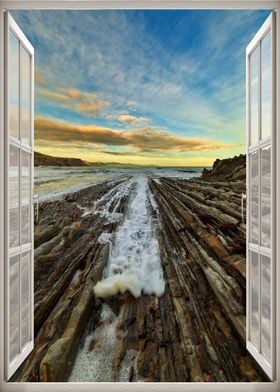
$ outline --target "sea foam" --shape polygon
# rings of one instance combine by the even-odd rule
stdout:
[[[142,294],[161,296],[164,292],[165,284],[161,267],[160,254],[158,242],[156,238],[151,215],[148,208],[149,192],[147,178],[143,177],[139,177],[135,182],[135,189],[131,196],[128,215],[121,226],[117,230],[111,251],[107,268],[105,272],[104,279],[96,284],[94,291],[95,295],[102,298],[129,291],[134,297],[138,297]]]
[[[141,283],[138,276],[135,274],[129,273],[123,274],[117,273],[116,275],[110,276],[102,281],[98,282],[94,288],[94,292],[97,297],[103,298],[115,295],[119,293],[123,294],[124,292],[128,291],[136,298],[141,297]]]
[[[86,337],[83,347],[80,347],[73,366],[71,374],[68,380],[70,382],[91,382],[114,381],[113,366],[116,351],[119,339],[122,339],[122,332],[117,329],[118,319],[111,309],[104,303],[102,306],[99,324],[95,330]]]

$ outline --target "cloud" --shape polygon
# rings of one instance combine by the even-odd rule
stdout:
[[[95,116],[103,109],[109,106],[109,102],[98,98],[97,94],[82,91],[76,88],[58,88],[54,90],[51,90],[47,88],[42,88],[38,90],[38,95],[51,101],[57,103],[64,108],[73,110],[79,113],[84,115]]]
[[[140,126],[145,125],[148,123],[149,123],[149,119],[145,117],[139,117],[127,114],[125,114],[117,117],[118,120],[127,124],[131,124],[136,126]]]
[[[125,152],[119,151],[103,150],[99,151],[102,152],[104,154],[112,155],[117,156],[131,156],[131,155],[135,156],[136,154],[135,152],[131,152],[123,151]]]
[[[100,100],[98,100],[94,102],[84,102],[79,104],[76,109],[78,113],[79,113],[87,115],[94,115],[96,116],[102,109],[106,108],[109,104],[108,102]]]
[[[142,116],[138,116],[129,114],[124,112],[125,111],[119,111],[121,112],[116,111],[115,114],[106,114],[102,117],[107,120],[112,121],[116,120],[128,126],[142,127],[147,125],[150,121],[149,118]]]
[[[132,115],[121,111],[120,113],[116,112],[114,113],[116,114],[106,114],[105,113],[104,118],[109,121],[116,120],[128,126],[128,125],[138,127],[145,126],[150,122],[149,118],[141,116]]]
[[[70,143],[79,141],[88,143],[93,146],[103,145],[104,146],[124,146],[129,147],[137,151],[147,152],[158,151],[175,151],[180,152],[216,150],[231,147],[236,147],[236,145],[232,145],[209,140],[190,138],[175,135],[151,126],[132,130],[119,130],[93,125],[80,125],[70,124],[53,119],[38,117],[35,121],[35,131],[36,139],[40,144],[40,141],[47,140],[51,142],[63,142],[67,141]]]
[[[243,10],[213,11],[206,10],[154,11],[108,11],[75,11],[21,10],[12,11],[30,40],[34,44],[36,53],[36,68],[43,70],[54,93],[61,95],[54,98],[54,103],[59,103],[60,107],[73,110],[75,120],[83,123],[83,117],[102,113],[103,126],[110,126],[110,119],[114,120],[100,102],[97,106],[96,101],[110,102],[110,114],[117,116],[127,113],[150,119],[150,123],[162,128],[164,126],[181,136],[215,139],[225,143],[245,143],[245,47],[270,11]],[[69,100],[60,101],[62,90],[73,85],[74,80],[76,85],[89,91],[98,91],[99,96],[87,102],[69,105]],[[41,100],[37,108],[40,114],[70,119],[71,114],[58,112]],[[119,125],[126,124],[125,129],[138,125],[121,121]],[[148,125],[143,123],[139,127]]]
[[[138,106],[136,101],[130,100],[126,103],[126,105],[127,107],[132,110],[135,110],[137,107]]]
[[[44,74],[37,68],[35,68],[35,79],[36,87],[46,87],[48,83],[48,81]]]

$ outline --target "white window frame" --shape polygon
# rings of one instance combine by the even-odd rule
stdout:
[[[122,392],[131,391],[155,391],[170,392],[170,389],[177,391],[213,391],[221,392],[228,391],[251,392],[255,391],[264,392],[280,392],[280,0],[168,0],[83,0],[79,1],[71,0],[28,0],[5,0],[0,2],[0,291],[0,392],[34,392],[39,390],[43,392],[110,391]],[[4,373],[4,300],[4,213],[4,108],[4,9],[233,9],[274,9],[276,13],[277,34],[276,53],[276,169],[276,211],[274,223],[276,227],[276,301],[275,305],[276,331],[276,381],[267,383],[162,383],[51,383],[13,383],[5,382]]]
[[[271,34],[271,63],[272,83],[275,75],[275,43],[274,39],[275,15],[273,11],[263,24],[247,47],[246,52],[246,85],[247,123],[246,138],[247,136],[246,156],[247,178],[246,177],[247,197],[247,201],[251,200],[250,191],[251,187],[250,182],[250,162],[249,155],[253,153],[258,153],[259,189],[261,193],[260,175],[261,177],[261,149],[271,146],[271,196],[270,200],[271,204],[271,231],[272,235],[270,247],[266,247],[260,244],[253,244],[250,240],[250,208],[247,208],[247,217],[246,221],[248,226],[247,230],[246,247],[246,273],[247,281],[246,314],[246,345],[248,350],[253,356],[271,379],[275,379],[275,371],[274,367],[276,350],[272,345],[271,350],[271,360],[268,361],[261,352],[261,325],[260,323],[259,344],[259,349],[257,349],[250,339],[251,318],[250,289],[251,285],[250,270],[250,253],[253,252],[260,257],[265,256],[270,257],[271,267],[271,288],[270,292],[271,308],[275,308],[274,300],[275,276],[275,219],[273,219],[275,206],[275,200],[273,191],[275,187],[275,174],[276,170],[275,165],[275,109],[274,105],[275,97],[275,86],[271,85],[272,91],[272,101],[271,114],[272,118],[271,131],[271,135],[261,140],[261,124],[260,117],[262,116],[261,105],[262,100],[261,89],[262,68],[261,67],[261,48],[259,52],[259,79],[258,106],[259,114],[258,141],[251,145],[252,130],[250,124],[251,112],[250,93],[251,76],[250,57],[253,52],[270,30]],[[272,311],[270,334],[272,343],[275,339],[275,315]],[[259,225],[258,229],[261,237],[261,202],[259,202]],[[261,288],[260,286],[259,297],[259,322],[261,323]],[[262,263],[259,259],[259,269]]]
[[[8,119],[5,125],[5,130],[6,134],[4,139],[5,145],[6,168],[9,170],[9,150],[10,146],[14,146],[20,151],[19,158],[19,164],[20,176],[21,178],[22,168],[21,156],[22,152],[30,154],[30,204],[33,204],[34,161],[33,153],[34,119],[34,53],[33,48],[21,31],[11,16],[7,13],[6,15],[5,36],[4,35],[6,49],[4,53],[8,53],[9,34],[11,32],[31,59],[30,68],[30,119],[31,125],[30,134],[30,145],[23,143],[25,142],[7,134],[9,130]],[[9,235],[6,235],[4,251],[5,251],[5,260],[9,260],[14,255],[20,256],[26,252],[30,252],[31,262],[31,271],[29,284],[30,294],[30,314],[34,314],[34,287],[33,283],[34,277],[34,267],[33,263],[34,251],[34,241],[33,236],[34,224],[33,211],[31,207],[29,215],[31,224],[30,237],[30,243],[26,244],[21,244],[10,249],[9,239]],[[9,359],[10,341],[9,332],[9,320],[5,320],[6,324],[7,335],[5,341],[6,346],[5,351],[7,354],[5,370],[5,379],[9,379],[32,350],[34,347],[34,318],[30,320],[30,340],[24,347],[20,347],[20,352],[10,364]],[[6,193],[5,197],[6,201],[5,211],[6,215],[5,220],[7,233],[9,233],[9,214],[8,207],[9,185],[9,180],[7,175],[5,187]],[[6,314],[9,314],[9,284],[6,284],[5,293],[7,300],[5,304],[6,308]],[[8,55],[5,59],[6,62],[5,70],[5,79],[8,80]],[[5,270],[5,276],[6,282],[9,282],[9,266]],[[5,105],[5,117],[9,119],[9,105]],[[19,223],[21,220],[21,205],[19,205]],[[22,98],[20,93],[19,100],[19,109],[21,106],[21,102]],[[19,237],[21,238],[21,223],[20,222]],[[21,306],[21,301],[19,301],[19,309]],[[4,94],[8,97],[8,91]],[[21,73],[20,66],[18,72]],[[6,89],[9,87],[6,83]],[[21,330],[18,335],[21,336]],[[20,277],[21,271],[18,272]]]

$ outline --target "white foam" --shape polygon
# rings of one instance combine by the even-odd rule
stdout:
[[[120,203],[123,198],[127,196],[130,192],[132,184],[132,180],[128,180],[118,185],[117,188],[114,188],[106,194],[98,202],[98,204],[103,204],[99,202],[105,202],[105,203],[98,212],[104,217],[108,217],[109,219],[115,216],[120,216],[118,212],[117,211]],[[111,207],[116,200],[117,202],[112,211],[109,210],[113,209]]]
[[[121,220],[123,216],[123,214],[122,213],[112,212],[107,214],[106,215],[107,221],[111,223],[117,222]]]
[[[102,244],[110,243],[111,242],[111,238],[112,234],[107,232],[104,232],[99,236],[98,241],[101,245]]]
[[[95,331],[86,337],[84,347],[80,348],[76,357],[76,359],[72,369],[72,372],[68,380],[70,382],[95,382],[114,381],[113,376],[113,363],[118,342],[118,341],[122,336],[121,331],[117,331],[118,318],[106,304],[103,304],[101,314],[99,326],[95,330]]]
[[[135,362],[137,355],[137,351],[133,349],[129,349],[131,350],[127,350],[125,355],[121,363],[121,365],[119,371],[119,376],[117,381],[122,382],[131,382],[131,373],[132,367],[136,372],[135,366]]]
[[[159,213],[158,206],[154,197],[152,193],[150,191],[149,194],[149,199],[153,210],[157,213]]]
[[[133,296],[139,297],[143,291],[143,294],[161,296],[164,292],[165,284],[161,267],[159,246],[155,234],[150,213],[148,207],[149,188],[146,177],[140,177],[134,180],[135,189],[134,193],[131,197],[129,212],[123,223],[118,229],[116,233],[104,279],[98,283],[94,288],[95,295],[102,298],[129,291]]]
[[[94,202],[92,208],[86,208],[84,214],[83,212],[82,218],[92,214],[98,214],[105,218],[110,222],[115,222],[121,219],[122,213],[117,212],[118,207],[120,202],[123,198],[129,194],[131,187],[132,183],[133,182],[130,180],[123,182],[116,186],[111,189],[107,192],[98,200]],[[116,201],[116,204],[113,209],[113,211],[111,207]],[[115,182],[112,180],[111,184]]]
[[[160,179],[156,178],[153,178],[153,181],[160,185],[161,185],[161,183]]]
[[[111,268],[117,272],[116,274],[105,279],[97,283],[94,289],[95,295],[100,298],[104,298],[115,295],[119,293],[123,294],[128,291],[136,298],[141,297],[141,282],[139,281],[139,277],[135,273],[134,275],[130,273],[125,274],[120,272],[120,268],[116,265],[111,265]]]

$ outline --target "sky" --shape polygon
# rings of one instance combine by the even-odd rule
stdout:
[[[48,10],[12,11],[13,16],[35,48],[35,150],[49,155],[80,158],[89,162],[114,162],[147,165],[172,166],[210,166],[216,158],[226,158],[245,152],[245,53],[246,47],[268,15],[270,11],[252,10],[113,10],[76,11]]]

